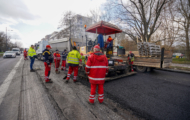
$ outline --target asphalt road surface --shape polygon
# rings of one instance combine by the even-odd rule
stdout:
[[[108,82],[105,85],[105,90],[107,94],[106,96],[109,97],[121,105],[123,108],[132,110],[135,114],[146,119],[150,119],[171,120],[189,120],[190,118],[190,74],[178,73],[174,72],[170,72],[164,71],[156,70],[152,73],[139,73],[136,75],[125,78],[119,79],[114,81]]]
[[[17,58],[5,58],[5,59],[2,57],[0,57],[0,85],[1,85],[8,75],[13,68],[19,60],[22,55],[18,56],[15,57]]]
[[[0,120],[58,120],[62,118],[58,116],[60,114],[56,111],[54,106],[52,105],[48,95],[43,87],[42,83],[39,80],[35,72],[30,72],[29,63],[30,65],[29,59],[28,61],[24,61],[22,56],[21,56],[14,59],[0,59],[0,68],[2,72],[1,74],[4,78],[1,78],[0,92]],[[1,64],[4,63],[4,65]]]
[[[105,83],[105,98],[109,98],[116,102],[121,107],[127,110],[132,111],[132,114],[141,118],[155,120],[155,119],[162,120],[189,120],[190,116],[190,74],[172,72],[157,70],[153,72],[149,73],[139,73],[135,75],[108,82]],[[51,119],[68,119],[63,116],[63,118],[59,117],[63,114],[56,108],[53,103],[57,105],[52,97],[43,86],[39,79],[36,73],[29,72],[29,61],[24,61],[21,57],[23,56],[17,56],[17,58],[8,58],[6,59],[0,58],[0,120],[33,119],[42,119],[46,120]],[[56,75],[53,69],[52,73],[52,77],[55,83],[51,86],[47,87],[58,95],[60,94],[64,99],[59,100],[68,100],[73,99],[72,103],[80,98],[74,99],[77,94],[69,94],[73,91],[80,91],[85,90],[80,86],[71,82],[67,85],[64,84],[62,80],[63,74]],[[85,105],[89,98],[85,98],[90,91],[84,91],[82,92],[77,92],[78,95],[82,95],[85,93],[77,104],[82,103],[84,107],[92,109],[96,107],[102,109],[101,106],[94,106]],[[72,117],[66,115],[73,115],[72,112],[68,114],[68,110],[77,112],[70,106],[67,110],[63,109],[64,113],[68,118]],[[64,87],[64,94],[60,93],[59,89],[57,89],[56,82],[60,82],[61,88]],[[36,61],[35,65],[39,67],[38,62],[44,70],[42,61]],[[79,80],[84,84],[88,86],[90,85],[89,82],[85,82],[84,80]],[[39,71],[42,78],[44,77],[43,75],[44,71]],[[117,108],[113,110],[117,113]],[[65,95],[69,98],[64,98]],[[61,104],[65,105],[63,101]],[[83,90],[78,90],[80,88]],[[83,115],[84,119],[86,117]],[[59,92],[55,92],[56,90]],[[108,108],[104,106],[106,109]]]

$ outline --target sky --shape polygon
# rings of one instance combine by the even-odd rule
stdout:
[[[77,14],[80,14],[86,16],[86,15],[90,15],[90,10],[95,10],[100,9],[101,5],[102,5],[107,1],[105,0],[0,0],[0,32],[6,32],[6,28],[7,30],[7,35],[11,37],[11,41],[14,42],[22,42],[24,48],[27,48],[32,44],[36,43],[46,36],[45,35],[53,33],[54,31],[58,31],[57,28],[60,20],[64,12],[71,11]]]

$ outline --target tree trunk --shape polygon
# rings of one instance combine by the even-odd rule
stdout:
[[[189,42],[189,36],[188,35],[189,29],[188,27],[185,31],[186,35],[186,51],[187,59],[190,60],[190,55]]]

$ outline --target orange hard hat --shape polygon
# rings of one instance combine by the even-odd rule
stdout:
[[[46,48],[50,48],[51,50],[51,46],[50,45],[46,45]]]

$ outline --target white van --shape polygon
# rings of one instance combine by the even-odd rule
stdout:
[[[15,55],[20,55],[21,54],[20,49],[21,48],[12,48],[12,52],[13,51],[17,54]]]

